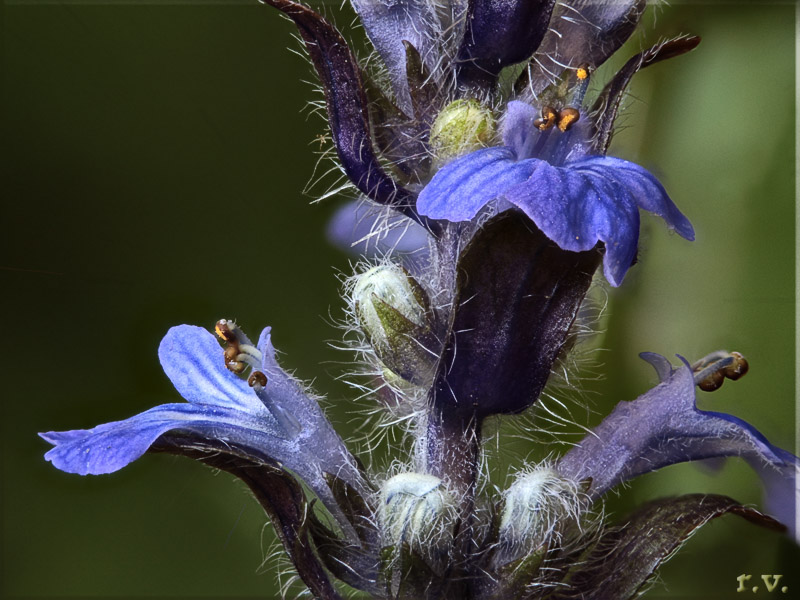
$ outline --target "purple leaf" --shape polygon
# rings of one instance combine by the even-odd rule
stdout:
[[[643,506],[622,524],[607,531],[598,541],[592,552],[582,558],[569,579],[569,587],[561,594],[556,594],[554,599],[579,597],[585,600],[627,600],[638,597],[659,566],[671,557],[696,530],[711,520],[729,513],[735,514],[757,525],[777,531],[785,529],[780,523],[725,496],[694,494],[673,498],[660,499]]]
[[[510,211],[492,219],[478,232],[463,253],[459,262],[454,321],[436,380],[434,401],[437,406],[480,417],[500,413],[517,413],[528,407],[537,399],[547,380],[554,362],[562,348],[600,259],[599,253],[592,250],[580,253],[565,251],[549,240],[517,211]]]
[[[361,192],[380,204],[391,205],[408,205],[410,201],[409,193],[388,176],[381,166],[374,151],[371,138],[367,99],[363,87],[360,69],[346,42],[339,32],[321,16],[307,7],[290,0],[262,0],[284,13],[294,21],[301,36],[324,89],[332,137],[345,173]]]
[[[596,133],[593,143],[594,150],[601,154],[605,154],[610,144],[614,125],[621,101],[633,76],[640,70],[658,62],[681,55],[694,49],[701,41],[698,36],[683,36],[675,39],[660,43],[629,59],[623,67],[606,86],[598,97],[593,110],[598,111],[599,115],[596,120]]]
[[[458,56],[458,82],[467,87],[479,87],[492,89],[503,67],[526,60],[533,55],[546,33],[555,0],[470,0],[467,12],[467,26]]]

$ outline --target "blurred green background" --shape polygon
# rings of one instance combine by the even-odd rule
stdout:
[[[322,231],[338,202],[308,203],[324,184],[302,194],[314,171],[323,123],[306,108],[317,96],[305,81],[313,79],[306,61],[286,49],[298,49],[290,24],[269,7],[242,4],[118,5],[39,3],[4,6],[3,200],[0,275],[6,342],[3,346],[2,592],[5,597],[276,597],[272,530],[242,484],[185,459],[149,455],[115,475],[84,478],[59,472],[41,458],[48,447],[35,432],[88,427],[178,399],[156,360],[158,342],[169,327],[183,322],[211,326],[218,318],[235,318],[252,336],[269,323],[284,363],[330,396],[332,417],[342,432],[353,431],[351,392],[334,381],[344,357],[325,344],[339,335],[328,317],[342,314],[336,270],[349,271],[348,258],[326,242]],[[757,426],[771,441],[791,450],[795,448],[795,7],[791,4],[678,4],[648,15],[646,39],[692,31],[705,39],[696,52],[646,70],[637,77],[611,153],[643,163],[657,174],[698,231],[694,244],[668,233],[656,219],[645,216],[640,260],[621,289],[610,291],[602,381],[586,383],[594,423],[620,399],[632,399],[656,383],[651,370],[636,357],[643,349],[695,359],[718,348],[741,351],[750,358],[751,374],[701,398],[701,406],[736,414]],[[653,598],[735,598],[738,574],[784,574],[790,597],[800,597],[799,553],[790,541],[729,516],[708,524],[664,570]],[[717,492],[758,505],[759,481],[744,465],[732,460],[717,474],[686,464],[643,477],[610,502],[608,511],[619,516],[645,499],[688,492]],[[516,439],[504,454],[523,456],[535,446]],[[326,7],[339,23],[350,24],[349,12]],[[644,42],[638,37],[628,48],[631,54]]]

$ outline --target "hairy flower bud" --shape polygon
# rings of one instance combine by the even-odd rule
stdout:
[[[545,544],[563,544],[570,531],[579,520],[581,509],[581,494],[577,483],[561,476],[550,467],[538,467],[533,470],[519,476],[504,494],[505,500],[499,531],[501,540],[510,559],[515,558],[515,554],[536,552]]]
[[[452,521],[449,517],[454,514],[455,502],[452,496],[446,489],[441,479],[431,475],[418,473],[403,473],[394,476],[385,483],[381,492],[381,520],[385,545],[393,545],[408,544],[417,551],[434,550],[447,544],[452,537]]]
[[[483,106],[476,99],[459,99],[448,104],[439,114],[433,124],[430,136],[430,146],[439,164],[443,164],[457,157],[487,146],[495,133],[495,122],[491,111]]]
[[[418,282],[400,267],[393,265],[385,265],[372,268],[359,276],[353,291],[353,304],[360,327],[366,334],[377,356],[389,371],[415,384],[422,384],[430,379],[436,358],[435,348],[437,344],[432,332],[432,315],[427,295]]]

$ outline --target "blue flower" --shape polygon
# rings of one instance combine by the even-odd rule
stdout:
[[[39,434],[54,446],[44,457],[60,470],[83,475],[112,473],[135,461],[167,434],[184,447],[213,445],[219,451],[240,457],[255,464],[277,465],[290,469],[310,487],[341,522],[345,523],[325,479],[325,474],[335,475],[355,489],[363,489],[364,484],[353,459],[315,401],[307,396],[298,382],[281,369],[276,360],[268,327],[262,332],[257,349],[236,329],[240,343],[235,346],[240,353],[226,354],[211,333],[200,327],[182,325],[169,330],[159,346],[159,357],[164,371],[178,391],[188,402],[160,405],[125,420],[102,424],[92,429]],[[242,379],[226,368],[226,362],[250,363],[254,370],[249,380]]]
[[[513,100],[508,106],[502,133],[504,146],[481,149],[459,158],[440,169],[418,196],[417,208],[421,215],[455,222],[472,220],[485,207],[491,204],[499,211],[513,206],[523,211],[543,233],[565,250],[578,252],[589,250],[600,242],[605,243],[604,270],[608,282],[618,287],[635,259],[639,233],[639,207],[663,218],[669,227],[688,240],[694,240],[694,231],[688,219],[679,211],[655,177],[642,167],[622,159],[588,154],[589,141],[584,128],[579,124],[562,133],[556,126],[541,132],[534,123],[538,115],[531,105]]]
[[[358,201],[352,201],[337,209],[327,226],[327,237],[331,242],[339,247],[355,254],[371,257],[391,256],[400,258],[405,262],[423,264],[428,261],[430,235],[421,225],[396,213],[387,216],[385,211],[373,205]]]
[[[661,380],[660,384],[633,401],[620,403],[608,417],[560,460],[557,468],[561,474],[577,481],[591,479],[591,485],[587,493],[593,501],[614,487],[645,473],[681,462],[721,457],[742,457],[759,473],[767,489],[766,510],[784,524],[797,536],[797,528],[795,508],[800,500],[795,483],[800,472],[800,460],[789,452],[773,445],[754,427],[741,419],[726,413],[700,410],[695,405],[696,377],[687,363],[675,369],[663,356],[643,352],[642,357],[655,368]]]

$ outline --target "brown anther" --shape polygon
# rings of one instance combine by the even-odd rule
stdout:
[[[534,120],[534,126],[538,128],[541,132],[551,128],[557,123],[558,115],[553,107],[547,106],[542,107],[542,118]]]
[[[248,383],[250,387],[254,387],[257,385],[261,387],[265,387],[267,385],[268,379],[264,373],[260,371],[253,371],[248,379]]]
[[[226,319],[220,319],[215,325],[215,332],[219,338],[226,342],[233,342],[237,339],[230,325],[232,322]]]
[[[749,364],[743,355],[738,352],[731,352],[731,355],[734,359],[734,363],[723,370],[724,376],[732,380],[737,380],[746,374],[749,369]]]
[[[246,368],[246,363],[234,360],[229,360],[226,358],[225,364],[227,369],[236,374],[241,374]]]
[[[725,377],[721,371],[716,371],[696,384],[701,390],[709,392],[719,389],[723,384]]]
[[[580,119],[580,114],[578,110],[574,108],[568,107],[562,109],[558,114],[558,120],[557,124],[560,131],[565,132],[576,122]]]
[[[247,367],[247,363],[239,360],[241,354],[240,345],[235,332],[236,324],[232,321],[225,319],[221,319],[215,325],[215,331],[218,337],[225,343],[224,355],[224,363],[227,369],[236,374],[242,374]]]
[[[701,373],[707,369],[714,371],[696,383],[701,390],[708,391],[712,391],[717,389],[722,386],[725,378],[733,380],[737,380],[743,376],[748,372],[749,368],[748,362],[741,353],[720,351],[707,356],[695,363],[692,367],[695,374]]]
[[[588,78],[590,73],[588,64],[583,64],[576,69],[576,75],[578,80],[583,81]]]

